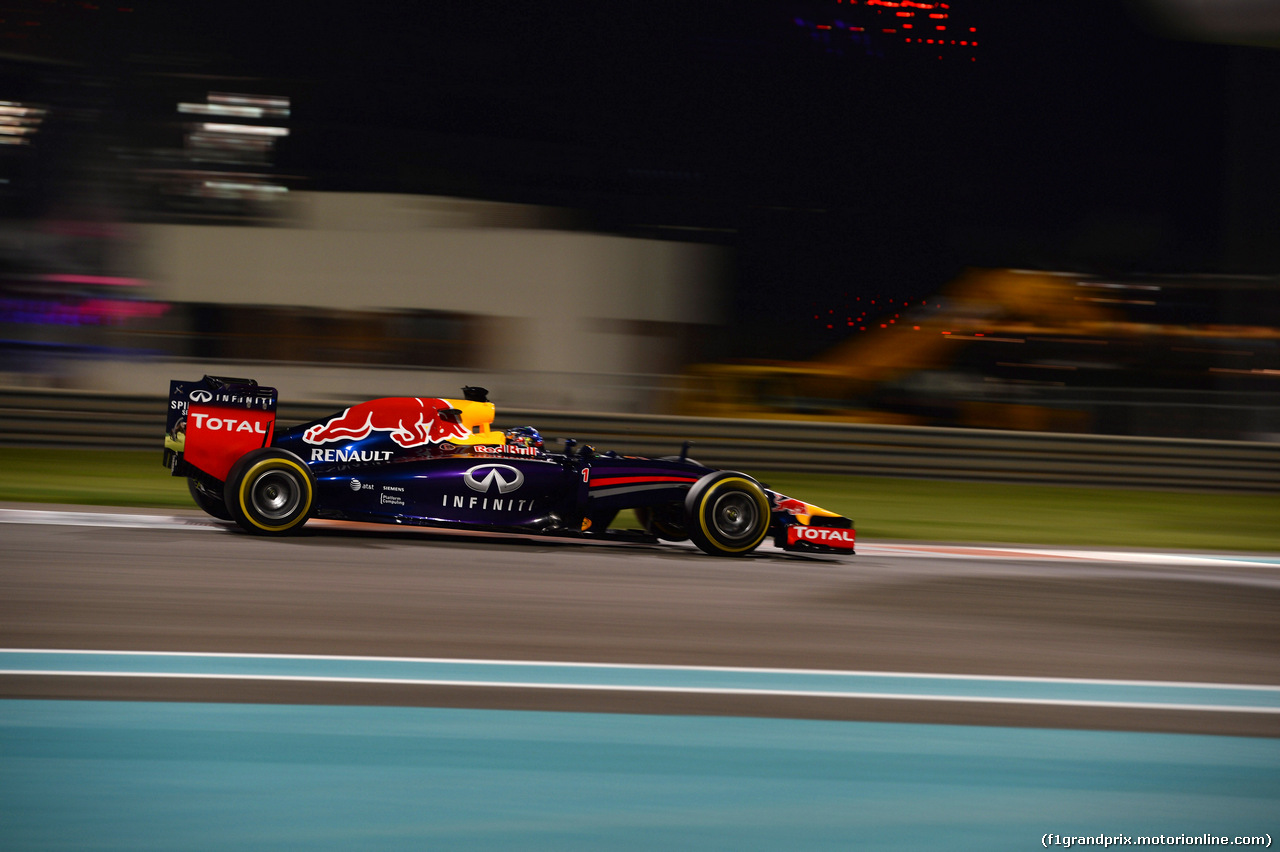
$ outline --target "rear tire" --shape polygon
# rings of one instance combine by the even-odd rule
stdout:
[[[191,476],[188,480],[189,491],[194,501],[199,508],[214,518],[229,521],[234,520],[224,501],[223,496],[218,492],[208,489],[195,478]]]
[[[686,529],[690,538],[702,551],[715,556],[743,556],[758,547],[767,536],[771,520],[771,512],[768,498],[760,484],[744,474],[731,471],[719,471],[705,475],[693,485],[685,499]]]
[[[248,452],[232,466],[224,490],[224,502],[237,524],[250,533],[258,535],[284,535],[297,531],[306,521],[314,507],[315,491],[314,481],[305,463],[293,453],[269,448]]]

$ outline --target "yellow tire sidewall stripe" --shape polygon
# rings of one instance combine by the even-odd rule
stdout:
[[[737,482],[744,483],[749,486],[753,497],[761,508],[763,517],[767,518],[769,514],[768,500],[755,482],[742,477],[727,477],[714,483],[700,496],[698,510],[698,519],[704,535],[719,549],[728,553],[738,553],[748,551],[758,546],[768,534],[769,524],[765,524],[759,537],[745,546],[734,548],[724,546],[715,537],[708,528],[705,508],[712,495],[723,485]]]
[[[270,532],[283,531],[295,526],[308,516],[313,498],[313,492],[308,472],[297,463],[285,458],[268,458],[255,463],[241,478],[238,493],[239,504],[245,518],[252,524],[260,529]],[[280,467],[292,468],[300,475],[306,490],[305,508],[294,521],[280,526],[268,526],[257,521],[250,512],[246,503],[248,484],[264,469],[278,468]]]

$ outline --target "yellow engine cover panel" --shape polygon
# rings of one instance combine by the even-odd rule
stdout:
[[[505,445],[505,436],[502,432],[491,431],[490,427],[496,415],[495,405],[490,402],[480,402],[447,398],[443,400],[451,407],[461,411],[461,422],[471,431],[471,435],[464,439],[451,440],[451,442],[460,445]]]

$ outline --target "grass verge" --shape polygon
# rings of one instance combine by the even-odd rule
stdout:
[[[1132,547],[1280,551],[1280,495],[1196,493],[1097,488],[770,473],[760,478],[772,488],[853,518],[860,538],[869,538],[1093,545]]]
[[[767,473],[760,478],[772,488],[855,519],[860,539],[903,539],[1201,549],[1280,551],[1280,495],[1215,494],[895,479],[814,474]],[[160,463],[160,452],[0,448],[0,500],[168,508],[192,508],[184,480],[170,476]],[[630,512],[621,515],[621,525],[635,525]]]

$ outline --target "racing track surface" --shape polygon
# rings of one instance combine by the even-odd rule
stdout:
[[[298,538],[256,539],[194,513],[0,505],[0,847],[16,850],[435,849],[1027,849],[1058,835],[1212,834],[1272,842],[1280,800],[1280,559],[862,543],[857,558],[803,558],[766,550],[745,560],[714,560],[689,547],[595,544],[317,522]]]
[[[281,539],[252,538],[194,513],[178,512],[167,529],[0,523],[0,648],[364,656],[858,671],[1280,685],[1280,563],[1153,564],[972,552],[964,558],[889,552],[863,541],[859,557],[817,558],[763,552],[743,560],[714,560],[687,546],[595,544],[338,524],[308,526],[303,536]],[[0,675],[0,697],[142,699],[324,704],[356,704],[721,715],[1280,735],[1280,713],[1247,714],[1117,707],[941,702],[820,696],[571,690],[471,685],[68,677]]]

